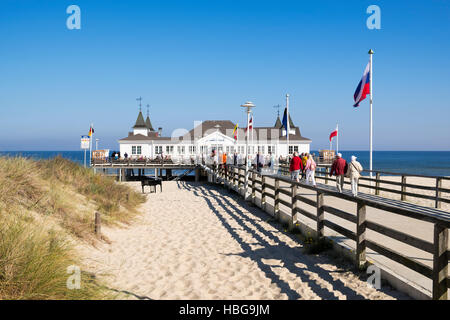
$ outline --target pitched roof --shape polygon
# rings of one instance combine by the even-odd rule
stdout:
[[[150,119],[148,115],[147,116],[147,117],[145,121],[146,126],[150,131],[154,131],[154,130],[150,121]]]
[[[276,122],[274,126],[275,128],[280,129],[284,126],[283,125],[278,115]],[[293,123],[292,119],[289,113],[289,125],[291,129],[292,127],[292,129],[296,127]]]
[[[184,135],[176,139],[179,141],[187,140],[188,141],[193,141],[200,138],[217,131],[224,135],[234,139],[233,131],[235,124],[228,120],[209,120],[201,122],[201,124],[192,129]],[[258,137],[265,140],[273,140],[286,141],[286,136],[282,136],[283,128],[267,127],[254,127],[254,137],[256,141]],[[145,141],[143,140],[152,141],[171,141],[171,137],[159,137],[156,132],[149,132],[148,137],[140,134],[135,135],[131,134],[127,137],[118,141]],[[302,136],[299,127],[294,127],[292,124],[291,128],[295,133],[289,135],[290,141],[301,141],[310,142],[311,140]],[[246,140],[245,128],[239,128],[238,139],[241,142]]]
[[[274,128],[280,129],[282,126],[281,120],[280,119],[278,115],[277,118],[277,119],[275,123]]]
[[[134,124],[133,128],[147,128],[146,124],[143,117],[142,112],[140,111],[137,118],[135,125]]]
[[[157,133],[158,132],[149,132],[149,135],[147,136],[140,134],[135,134],[137,135],[131,134],[127,137],[119,140],[120,141],[169,141],[172,139],[169,137],[159,137]]]

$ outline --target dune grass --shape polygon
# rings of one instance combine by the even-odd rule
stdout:
[[[94,174],[91,170],[83,168],[75,163],[59,157],[49,160],[34,161],[18,157],[19,158],[0,158],[0,299],[95,299],[110,298],[111,294],[103,289],[90,274],[82,272],[80,289],[69,290],[66,284],[69,275],[67,267],[77,265],[79,260],[74,250],[74,242],[81,241],[95,243],[93,223],[93,213],[98,210],[102,215],[102,223],[113,224],[119,222],[128,222],[137,212],[136,207],[144,201],[143,197],[126,186],[118,184],[111,178]]]

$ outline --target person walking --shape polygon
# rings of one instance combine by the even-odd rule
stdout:
[[[334,174],[336,177],[336,182],[337,188],[340,193],[342,193],[344,184],[344,176],[346,172],[346,168],[347,164],[345,159],[342,158],[342,154],[338,152],[337,156],[332,165],[330,173],[330,177]]]
[[[225,176],[225,180],[227,177],[227,155],[225,151],[222,156],[222,164]]]
[[[269,165],[271,172],[273,172],[275,163],[275,159],[276,159],[274,154],[271,152],[269,152]]]
[[[290,166],[289,170],[291,174],[291,179],[296,181],[299,182],[299,176],[300,170],[303,170],[303,166],[301,158],[299,157],[297,152],[294,152],[293,157],[290,162]]]
[[[315,176],[315,170],[317,166],[317,165],[313,158],[311,154],[308,154],[307,159],[308,157],[305,168],[306,174],[306,183],[309,184],[310,184],[310,180],[313,186],[316,187]]]
[[[357,196],[358,192],[358,181],[360,177],[363,170],[363,168],[361,164],[356,160],[357,158],[356,156],[352,155],[350,164],[348,166],[348,175],[351,181],[351,187],[353,196]]]
[[[265,164],[265,161],[263,155],[262,156],[261,152],[258,152],[257,156],[255,157],[257,157],[257,161],[256,166],[258,172],[262,172],[261,171]]]

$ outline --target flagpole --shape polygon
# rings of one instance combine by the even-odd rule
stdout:
[[[339,151],[339,136],[338,123],[336,127],[337,133],[337,138],[336,142],[337,140],[336,149],[336,153],[340,152]]]
[[[287,140],[286,138],[287,144],[287,161],[289,158],[289,133],[290,129],[289,112],[289,94],[286,94],[286,122],[287,124],[285,130],[286,128],[286,134]]]
[[[373,117],[372,113],[373,109],[373,92],[372,85],[373,87],[372,76],[373,75],[372,68],[372,61],[373,53],[374,53],[372,49],[370,49],[368,53],[370,57],[370,67],[369,71],[370,75],[370,140],[369,138],[370,144],[370,178],[372,178],[373,160]]]

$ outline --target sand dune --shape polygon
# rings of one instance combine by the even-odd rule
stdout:
[[[87,269],[93,272],[111,288],[121,293],[117,298],[130,299],[318,299],[408,299],[405,295],[384,286],[380,291],[369,287],[365,281],[329,257],[302,254],[301,246],[293,236],[277,229],[274,223],[265,222],[269,217],[258,209],[247,206],[242,199],[218,187],[202,184],[179,182],[164,182],[163,193],[149,194],[147,202],[142,206],[142,214],[132,225],[121,228],[102,228],[103,233],[111,240],[111,244],[103,243],[96,248],[85,246],[80,248]],[[140,184],[133,184],[139,190]]]

